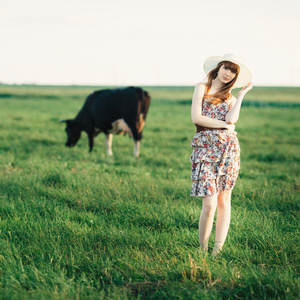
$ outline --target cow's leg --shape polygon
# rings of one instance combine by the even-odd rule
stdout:
[[[134,139],[134,157],[137,157],[135,158],[139,157],[139,153],[140,143],[140,139],[139,141],[135,141]]]
[[[142,132],[138,132],[137,125],[136,127],[136,122],[135,118],[134,120],[129,119],[125,119],[125,121],[128,125],[131,131],[131,133],[133,137],[134,141],[134,155],[135,157],[139,157],[140,140],[142,139]]]
[[[110,134],[106,134],[106,141],[107,155],[111,156],[113,155],[112,150],[112,144],[113,134],[109,133]]]
[[[137,128],[135,127],[137,126],[133,126],[132,128],[131,126],[131,131],[134,141],[134,157],[139,157],[140,141],[142,137],[142,132],[138,132]]]
[[[94,137],[92,133],[88,133],[89,145],[89,152],[93,152],[92,151],[94,144]]]

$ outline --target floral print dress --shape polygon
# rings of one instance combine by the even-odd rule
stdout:
[[[232,189],[234,187],[240,167],[240,149],[238,140],[235,133],[226,129],[208,129],[196,133],[191,142],[191,146],[193,147],[193,152],[190,159],[192,163],[192,167],[191,178],[193,182],[191,192],[191,196],[197,196],[201,197],[212,196],[218,192]],[[225,121],[225,117],[229,109],[229,105],[227,101],[216,105],[207,103],[210,99],[206,99],[203,104],[202,115],[212,118]]]

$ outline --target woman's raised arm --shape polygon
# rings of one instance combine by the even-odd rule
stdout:
[[[234,104],[233,102],[232,107],[230,110],[226,115],[225,120],[228,124],[233,124],[237,122],[239,118],[240,111],[242,102],[245,95],[248,91],[252,89],[253,85],[252,86],[252,82],[250,82],[247,87],[248,88],[244,87],[239,91],[238,97],[237,99],[233,98]]]

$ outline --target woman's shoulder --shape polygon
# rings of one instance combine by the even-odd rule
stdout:
[[[208,82],[207,78],[204,78],[204,79],[197,83],[196,85],[201,85],[206,86]]]
[[[228,93],[229,95],[226,100],[226,101],[230,102],[231,101],[236,101],[236,98],[230,93]]]
[[[197,87],[205,87],[206,86],[206,82],[202,81],[200,82],[199,82],[194,86]]]
[[[236,103],[237,99],[231,94],[230,95],[227,99],[226,101],[230,108],[232,108],[232,106]]]
[[[198,82],[195,86],[195,94],[199,95],[203,95],[201,97],[201,99],[204,94],[206,89],[206,84],[202,82]]]

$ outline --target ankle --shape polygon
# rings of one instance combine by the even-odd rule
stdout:
[[[200,248],[201,252],[205,253],[208,252],[208,242],[203,242],[205,243],[200,243]]]
[[[212,256],[217,256],[222,250],[223,244],[216,242],[213,249]]]

